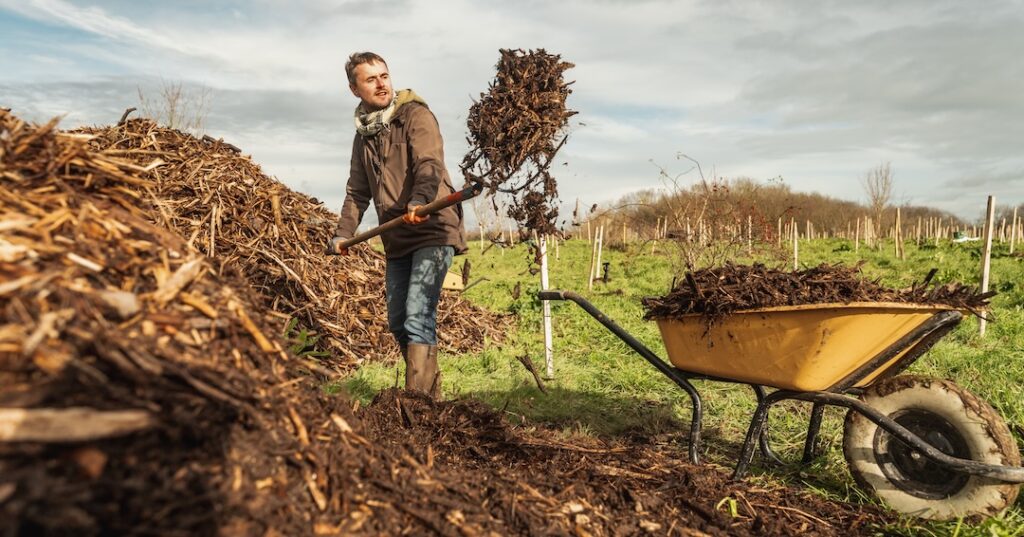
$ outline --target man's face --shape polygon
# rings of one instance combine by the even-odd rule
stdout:
[[[375,111],[387,107],[392,101],[394,94],[390,77],[387,66],[383,62],[362,63],[354,69],[355,83],[349,86],[354,95],[362,101],[364,109]]]

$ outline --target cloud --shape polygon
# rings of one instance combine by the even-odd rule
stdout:
[[[187,4],[118,0],[89,5],[73,0],[0,1],[0,29],[15,37],[0,46],[1,102],[36,117],[67,112],[66,124],[112,122],[137,99],[136,86],[153,87],[161,79],[207,86],[212,90],[209,129],[234,140],[283,181],[328,201],[338,197],[352,134],[350,114],[355,102],[347,90],[342,67],[349,52],[371,49],[387,57],[397,87],[412,87],[426,98],[442,126],[450,171],[458,184],[458,162],[465,151],[465,118],[470,105],[493,77],[498,48],[545,48],[576,64],[567,74],[575,82],[568,106],[579,111],[556,173],[565,200],[605,201],[630,190],[661,186],[651,160],[670,167],[681,150],[724,176],[743,175],[759,179],[781,176],[794,187],[857,200],[862,195],[856,181],[870,167],[890,160],[898,171],[896,188],[915,203],[935,203],[964,215],[977,213],[972,191],[956,189],[971,179],[993,189],[1007,180],[1002,196],[1020,198],[1024,189],[1009,180],[1024,164],[1019,152],[1024,125],[1008,119],[1024,116],[1024,65],[1015,56],[1024,49],[1023,14],[1018,2],[991,2],[983,9],[956,0],[775,2],[753,4],[736,0],[565,1],[561,2],[318,0],[296,4],[279,0]]]
[[[1021,16],[1015,18],[952,23],[944,21],[929,25],[901,27],[860,34],[847,40],[822,44],[807,41],[778,43],[776,49],[782,56],[797,48],[802,59],[795,65],[748,80],[736,104],[747,110],[757,110],[772,117],[782,132],[819,131],[821,143],[834,137],[840,149],[859,139],[859,145],[904,144],[939,159],[967,156],[981,158],[1006,155],[1010,148],[1004,128],[993,129],[1007,115],[1024,114],[1024,66],[1015,58],[1017,50],[1024,50],[1024,33],[1020,33]],[[1014,134],[1024,134],[1019,126],[1005,125]],[[760,40],[760,47],[771,46]],[[807,146],[793,143],[794,148]]]
[[[3,0],[3,7],[16,11],[23,15],[46,22],[63,24],[87,32],[118,40],[131,41],[188,55],[201,56],[205,54],[201,48],[171,38],[154,27],[144,27],[128,19],[108,13],[104,10],[96,7],[87,7],[83,8],[62,0],[32,0],[28,2],[13,2]]]

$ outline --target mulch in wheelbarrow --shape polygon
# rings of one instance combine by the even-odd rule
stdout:
[[[929,285],[936,271],[932,271],[919,282],[907,288],[899,289],[888,288],[864,276],[860,270],[861,264],[850,266],[825,264],[803,270],[787,271],[770,268],[762,264],[746,265],[726,264],[722,266],[687,273],[666,296],[644,298],[645,319],[676,318],[689,314],[701,314],[711,323],[733,312],[770,307],[815,304],[866,302],[905,303],[948,306],[982,315],[995,291],[980,293],[976,287],[957,283]]]

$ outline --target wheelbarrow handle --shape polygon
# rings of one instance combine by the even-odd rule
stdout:
[[[416,216],[426,216],[437,212],[443,209],[472,198],[480,194],[483,189],[483,183],[477,183],[428,204],[418,207],[415,212]],[[381,225],[342,241],[339,246],[346,249],[404,224],[403,215],[392,219]],[[328,255],[335,255],[335,251],[328,251]]]
[[[544,290],[537,293],[537,297],[541,300],[564,300],[574,302],[646,360],[663,374],[675,383],[689,395],[692,405],[691,423],[689,449],[689,459],[692,464],[699,464],[700,429],[703,413],[702,401],[699,394],[691,383],[679,372],[659,357],[641,342],[630,334],[592,304],[577,293],[572,291],[558,290]]]
[[[546,290],[544,291],[540,291],[536,294],[540,300],[565,300],[564,291],[556,290]]]

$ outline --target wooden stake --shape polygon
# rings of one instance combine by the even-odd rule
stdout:
[[[893,233],[895,252],[895,256],[902,261],[904,259],[902,245],[901,218],[900,208],[898,206],[896,209],[895,223]]]
[[[995,201],[994,196],[989,196],[987,204],[986,218],[984,230],[984,245],[982,265],[981,293],[987,292],[989,287],[989,276],[991,261],[992,238],[994,223]],[[979,335],[984,337],[986,329],[986,322],[983,318],[979,320]]]
[[[856,229],[854,237],[855,247],[855,254],[859,253],[860,232],[861,228],[861,220],[859,216],[856,221]]]
[[[591,261],[588,274],[588,290],[592,290],[593,286],[593,281],[595,272],[595,268],[597,257],[597,239],[590,242],[592,249]]]
[[[545,350],[546,374],[547,379],[553,379],[553,355],[552,334],[550,302],[544,299],[543,304],[543,334]],[[541,265],[541,290],[548,290],[549,286],[548,266],[547,257],[547,241],[545,237],[541,237],[539,245],[540,249]]]
[[[1014,207],[1013,211],[1010,238],[1009,253],[1013,255],[1019,227],[1017,212],[1019,208]]]
[[[747,223],[747,255],[752,257],[752,216],[748,214]]]
[[[484,240],[484,229],[482,223],[482,219],[480,218],[480,214],[477,208],[477,198],[472,198],[471,203],[472,207],[477,220],[478,225],[478,229],[480,236],[480,249],[482,253],[485,247]]]
[[[799,259],[798,242],[799,232],[794,220],[792,220],[791,225],[792,230],[793,262],[794,271],[798,270],[799,266]]]

